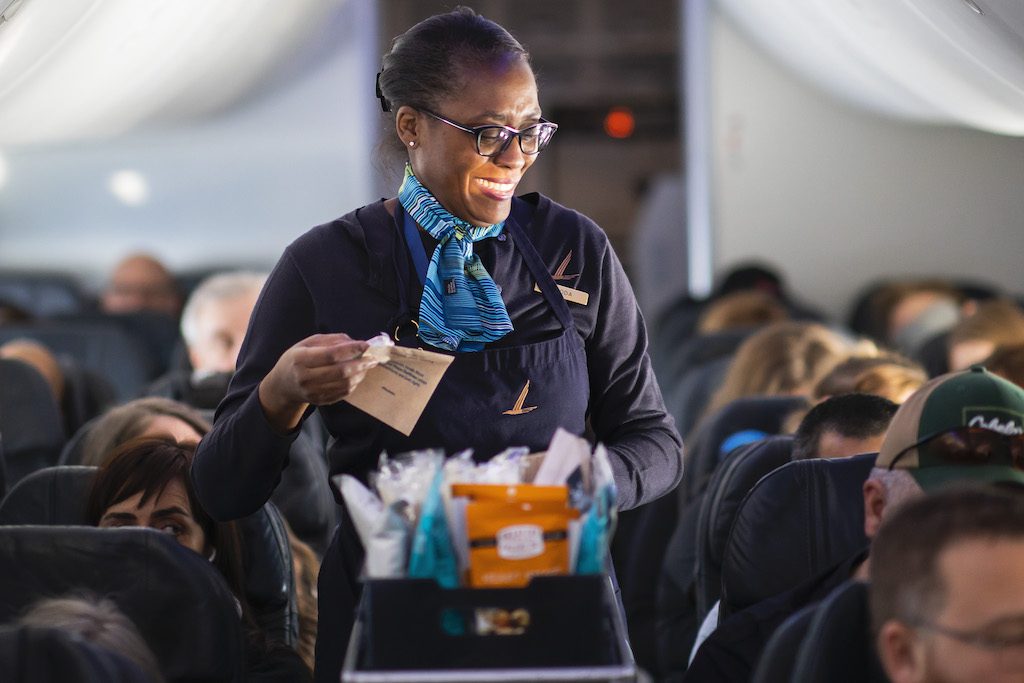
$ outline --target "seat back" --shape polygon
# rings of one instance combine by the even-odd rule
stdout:
[[[11,303],[35,317],[49,317],[62,314],[79,312],[88,308],[88,302],[77,281],[70,275],[59,273],[5,271],[0,273],[0,301]]]
[[[207,561],[163,533],[147,529],[102,529],[83,527],[1,526],[0,530],[0,623],[15,619],[38,599],[83,591],[111,599],[138,627],[169,681],[208,682],[231,682],[243,680],[243,634],[234,599],[219,572]]]
[[[49,321],[28,325],[7,325],[0,328],[0,343],[16,338],[31,338],[43,344],[58,356],[65,355],[72,357],[80,366],[91,370],[108,380],[115,389],[118,401],[127,401],[136,396],[150,379],[155,377],[158,367],[144,344],[114,321],[97,318],[89,321]]]
[[[878,658],[871,634],[867,584],[851,580],[836,589],[815,611],[806,635],[799,648],[792,680],[809,683],[889,683]]]
[[[0,679],[6,683],[64,683],[71,681],[78,683],[153,683],[139,667],[124,657],[105,648],[90,643],[57,629],[22,626],[0,627]]]
[[[293,646],[298,639],[298,612],[292,556],[283,519],[274,505],[269,503],[255,513],[237,522],[242,545],[245,593],[258,623],[268,635]],[[45,469],[34,473],[17,484],[0,503],[0,525],[84,525],[86,499],[97,468],[84,466],[59,466]]]
[[[809,630],[819,604],[813,603],[793,614],[776,629],[762,651],[757,662],[752,679],[752,683],[784,683],[792,680],[796,667],[799,650]]]
[[[668,352],[662,362],[665,381],[671,383],[677,381],[690,369],[708,362],[733,355],[740,344],[754,332],[756,328],[744,327],[708,334],[701,334],[690,337]]]
[[[85,509],[86,497],[94,479],[96,468],[83,466],[59,466],[45,468],[32,473],[17,483],[0,502],[0,526],[29,525],[62,526],[85,525]]]
[[[729,403],[703,423],[692,440],[692,445],[687,461],[688,470],[684,479],[687,495],[692,498],[703,491],[722,458],[722,446],[728,437],[739,432],[751,430],[762,432],[766,435],[774,435],[780,433],[786,418],[794,411],[808,405],[805,398],[797,396],[755,396],[738,399]]]
[[[9,484],[13,484],[34,470],[55,465],[65,438],[61,415],[54,396],[45,379],[32,367],[19,361],[0,359],[0,438],[2,438]]]
[[[675,385],[662,385],[665,393],[666,408],[673,417],[681,435],[687,437],[697,424],[715,391],[720,387],[732,360],[732,356],[726,356],[693,367],[683,374]]]
[[[814,459],[791,462],[773,471],[759,481],[741,502],[723,554],[721,619],[762,600],[786,591],[820,574],[866,547],[862,487],[874,463],[875,453],[838,459]]]
[[[792,436],[776,436],[736,449],[716,471],[703,496],[697,523],[697,577],[696,581],[697,619],[701,622],[721,594],[721,566],[730,532],[741,502],[760,479],[791,460],[793,440]]]

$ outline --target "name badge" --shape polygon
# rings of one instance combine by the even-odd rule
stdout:
[[[580,305],[587,306],[589,302],[589,294],[581,290],[571,288],[556,284],[556,286],[563,297],[566,301]],[[534,291],[540,293],[541,291],[538,285],[535,284]]]

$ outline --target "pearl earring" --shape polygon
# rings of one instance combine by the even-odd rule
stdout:
[[[415,147],[415,141],[411,141],[408,143],[410,147]]]

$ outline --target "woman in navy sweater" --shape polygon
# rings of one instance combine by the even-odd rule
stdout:
[[[589,219],[538,194],[514,197],[516,186],[558,128],[542,118],[534,76],[524,48],[504,28],[464,8],[426,19],[395,40],[378,76],[378,96],[408,160],[398,197],[373,203],[306,233],[288,247],[269,278],[254,311],[229,392],[218,409],[213,431],[200,443],[192,475],[205,508],[225,520],[249,514],[269,498],[286,464],[289,447],[306,416],[318,409],[333,439],[328,453],[331,473],[350,473],[365,480],[380,455],[436,446],[450,453],[470,447],[481,461],[513,444],[542,451],[558,426],[602,442],[609,450],[622,510],[648,502],[674,488],[682,473],[681,443],[650,369],[645,328],[628,281],[602,230]],[[386,330],[398,344],[454,354],[454,359],[411,434],[407,437],[341,400],[357,386],[374,362],[361,358],[368,338]],[[363,550],[344,516],[321,568],[316,680],[336,682],[354,615]]]

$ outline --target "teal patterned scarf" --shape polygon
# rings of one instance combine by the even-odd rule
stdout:
[[[504,222],[484,227],[474,226],[448,212],[417,179],[407,163],[403,182],[399,190],[398,199],[411,218],[438,242],[429,262],[419,310],[418,336],[430,346],[455,351],[479,351],[488,343],[500,339],[514,329],[496,285],[473,250],[472,243],[501,233]]]

